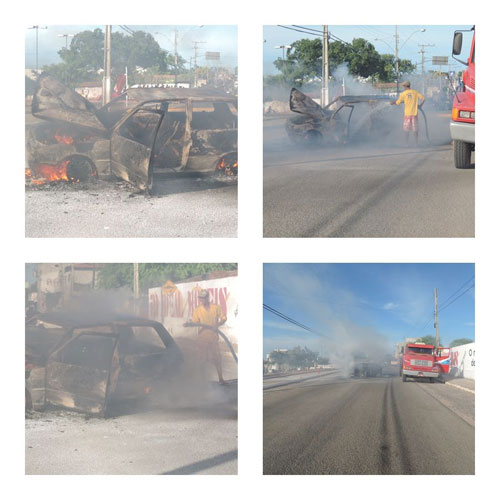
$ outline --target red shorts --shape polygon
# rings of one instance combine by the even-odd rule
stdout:
[[[411,130],[415,132],[418,132],[418,116],[404,116],[403,131],[408,132]]]

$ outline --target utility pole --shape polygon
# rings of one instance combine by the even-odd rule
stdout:
[[[434,47],[434,44],[419,44],[418,46],[422,49],[418,52],[422,54],[421,64],[422,66],[422,93],[425,98],[425,72],[424,68],[425,62],[425,47]]]
[[[38,65],[39,67],[38,60],[38,33],[39,29],[48,29],[48,27],[47,26],[43,26],[35,25],[27,29],[35,29],[36,31],[36,73],[38,73]]]
[[[138,263],[133,263],[134,269],[134,279],[133,283],[134,301],[134,313],[137,315],[139,312],[139,270]]]
[[[435,348],[439,347],[440,343],[439,333],[439,329],[438,308],[438,295],[437,288],[435,288],[434,291],[435,312],[435,320],[434,324],[435,330],[435,344],[436,342]]]
[[[178,31],[176,27],[174,29],[174,56],[175,72],[174,79],[175,87],[177,87],[178,81],[178,62],[177,41],[177,35]]]
[[[399,37],[398,32],[397,25],[395,25],[395,66],[396,76],[397,94],[399,94]]]
[[[323,24],[323,33],[322,56],[322,79],[321,102],[321,106],[323,107],[327,105],[329,101],[329,92],[328,83],[329,71],[328,48],[328,26]]]
[[[111,25],[106,25],[105,37],[104,58],[104,78],[103,101],[103,105],[109,103],[111,99]]]
[[[198,48],[198,44],[205,43],[207,43],[204,41],[194,41],[194,86],[196,89],[197,85],[197,78],[196,74],[197,64],[197,59],[198,55],[197,52]]]

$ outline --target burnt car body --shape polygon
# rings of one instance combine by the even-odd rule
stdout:
[[[52,406],[102,416],[115,404],[150,397],[173,381],[178,374],[183,361],[182,353],[171,336],[161,323],[141,318],[115,318],[111,320],[88,322],[77,321],[57,314],[39,315],[39,320],[49,327],[33,326],[26,328],[26,343],[27,391],[33,409],[38,410]]]
[[[317,145],[322,143],[333,144],[344,144],[354,137],[362,139],[375,135],[382,135],[388,131],[380,117],[381,113],[388,111],[388,107],[382,104],[389,104],[392,98],[388,96],[376,95],[342,96],[336,98],[323,108],[311,98],[295,88],[291,88],[289,101],[290,109],[300,116],[293,116],[286,121],[286,131],[291,141],[296,144]],[[366,108],[359,118],[353,121],[353,112],[357,104]]]
[[[155,174],[177,174],[181,172],[210,173],[237,176],[237,99],[224,93],[207,89],[150,88],[129,89],[105,106],[99,109],[83,97],[48,75],[42,74],[38,79],[32,105],[32,115],[46,122],[31,127],[26,136],[26,152],[29,174],[32,178],[47,177],[46,172],[49,168],[64,171],[65,180],[79,182],[94,176],[103,178],[116,176],[144,190],[152,190]]]

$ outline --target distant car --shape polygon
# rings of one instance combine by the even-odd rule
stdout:
[[[182,353],[171,336],[161,323],[141,318],[115,318],[102,321],[85,321],[58,314],[39,315],[39,320],[47,326],[31,326],[26,330],[27,376],[27,392],[33,409],[42,409],[48,406],[60,407],[94,415],[105,415],[114,404],[125,401],[153,397],[179,374],[183,361]]]
[[[116,176],[144,190],[153,191],[155,176],[185,172],[218,174],[233,177],[237,175],[237,98],[216,90],[167,88],[148,88],[130,89],[104,107],[99,109],[82,96],[48,75],[42,74],[38,79],[32,105],[32,115],[45,121],[30,128],[26,137],[27,174],[35,183],[48,180],[86,181],[93,176],[104,177]]]
[[[314,146],[322,144],[344,144],[352,138],[357,138],[361,139],[373,136],[382,136],[390,130],[389,124],[382,119],[385,113],[390,113],[388,106],[383,106],[392,100],[390,96],[376,95],[342,96],[336,98],[323,108],[308,96],[292,87],[289,100],[290,110],[298,114],[288,119],[285,126],[289,137],[292,142],[298,144]],[[364,110],[353,121],[353,112],[357,105]]]

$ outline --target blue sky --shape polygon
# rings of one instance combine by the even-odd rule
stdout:
[[[425,47],[425,69],[431,69],[432,56],[447,56],[452,64],[451,70],[460,71],[463,66],[451,59],[451,50],[454,30],[459,29],[470,29],[471,25],[459,26],[425,25],[398,25],[398,29],[400,52],[399,59],[409,59],[415,64],[419,64],[417,71],[421,70],[421,57],[419,44],[436,45],[432,47]],[[364,38],[371,42],[379,53],[389,53],[394,54],[395,38],[395,25],[377,25],[341,26],[329,25],[329,32],[347,42],[351,42],[353,38]],[[264,26],[264,75],[277,73],[272,61],[283,55],[282,49],[276,49],[275,46],[288,45],[297,40],[304,38],[315,38],[314,36],[276,26]],[[315,25],[302,25],[317,30],[321,30],[323,26]],[[464,37],[464,49],[469,46],[469,38]],[[419,32],[421,28],[425,28],[426,32]]]
[[[418,337],[429,334],[433,336],[434,287],[438,289],[439,304],[443,309],[439,316],[440,336],[444,346],[454,339],[465,337],[474,339],[474,287],[445,309],[446,300],[464,285],[462,291],[474,283],[474,264],[264,264],[264,303],[324,335],[324,337],[314,335],[264,310],[264,354],[275,348],[289,348],[297,345],[306,346],[326,354],[333,344],[341,343],[377,341],[392,353],[394,344],[408,337]]]
[[[199,56],[198,65],[201,66],[205,65],[204,55],[206,51],[221,52],[221,59],[218,64],[222,67],[233,68],[237,66],[237,26],[217,26],[213,25],[191,26],[177,26],[178,32],[178,52],[187,62],[186,66],[189,67],[189,60],[194,54],[194,41],[207,42],[199,44],[198,52]],[[48,64],[61,62],[57,53],[61,48],[65,47],[66,39],[57,35],[69,34],[73,35],[85,30],[92,30],[98,27],[105,31],[105,26],[48,25],[46,29],[38,29],[39,40],[38,46],[39,67]],[[174,52],[174,26],[158,25],[126,25],[131,29],[145,31],[153,35],[161,47],[170,52]],[[36,30],[26,28],[25,58],[26,68],[34,68],[36,57]],[[125,32],[118,26],[112,26],[113,31]],[[68,40],[68,45],[71,41],[71,36]]]

